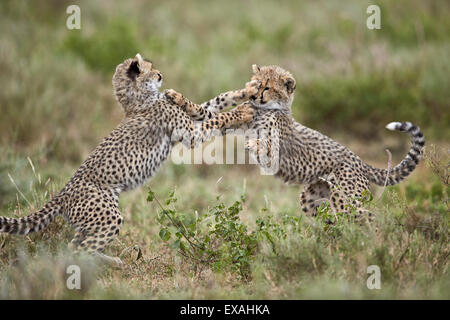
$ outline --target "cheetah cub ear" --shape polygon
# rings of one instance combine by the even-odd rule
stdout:
[[[132,62],[131,62],[127,71],[127,74],[130,79],[134,80],[138,77],[141,72],[141,67],[143,67],[145,63],[145,59],[142,58],[141,54],[137,53],[135,57]]]
[[[296,87],[296,80],[290,77],[286,79],[285,79],[284,83],[285,83],[286,88],[289,94],[291,94],[295,91]]]
[[[139,63],[138,60],[135,60],[130,63],[130,64],[127,71],[127,75],[130,79],[134,81],[139,75],[140,73]]]
[[[144,60],[140,54],[138,52],[135,57],[139,63],[140,65]]]
[[[260,72],[260,66],[256,64],[253,64],[252,66],[252,70],[254,74],[256,74]]]

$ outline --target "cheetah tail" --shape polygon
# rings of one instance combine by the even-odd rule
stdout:
[[[410,122],[391,122],[386,127],[387,129],[395,131],[407,132],[410,136],[411,140],[411,147],[405,158],[396,166],[391,169],[387,178],[388,170],[384,169],[375,168],[367,164],[364,164],[369,173],[368,177],[370,181],[381,186],[385,185],[393,185],[398,183],[408,176],[416,167],[419,162],[425,143],[424,137],[419,127],[415,126]]]
[[[45,228],[61,211],[61,207],[59,203],[56,199],[51,199],[42,209],[27,216],[19,218],[0,217],[0,232],[13,234],[17,234],[26,235],[31,232],[36,232],[41,230]]]

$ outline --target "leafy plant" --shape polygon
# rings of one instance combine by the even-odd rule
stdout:
[[[202,267],[210,267],[215,271],[228,271],[237,275],[240,279],[247,280],[251,278],[251,263],[261,244],[266,241],[269,243],[275,256],[279,254],[278,243],[286,239],[288,235],[299,234],[302,229],[301,224],[302,217],[283,215],[277,222],[272,215],[256,219],[256,229],[250,232],[248,227],[241,221],[239,215],[245,202],[245,196],[241,196],[240,200],[234,202],[230,207],[221,202],[217,204],[204,213],[193,215],[179,212],[174,205],[177,201],[174,190],[170,192],[163,205],[156,197],[153,191],[149,189],[147,198],[148,202],[156,201],[161,210],[157,218],[159,225],[159,236],[165,242],[169,243],[170,247],[176,250],[196,267],[197,271],[201,272]],[[336,237],[340,235],[345,224],[354,219],[350,215],[340,212],[334,213],[331,209],[329,204],[323,204],[319,207],[317,218],[320,222],[326,237]],[[359,200],[366,204],[374,199],[368,191]],[[351,210],[356,211],[352,206]],[[263,208],[263,212],[268,210]]]
[[[227,207],[223,202],[214,206],[205,213],[200,215],[196,212],[195,216],[178,212],[174,205],[176,203],[175,192],[171,191],[164,204],[172,208],[165,208],[150,189],[147,198],[148,202],[156,201],[161,209],[157,219],[160,226],[159,236],[164,241],[170,243],[170,247],[177,250],[184,257],[197,265],[205,265],[211,267],[216,271],[229,271],[236,274],[243,279],[250,279],[250,262],[257,248],[257,233],[248,231],[247,227],[240,219],[239,214],[242,210],[242,206],[246,199],[242,195],[240,200]]]

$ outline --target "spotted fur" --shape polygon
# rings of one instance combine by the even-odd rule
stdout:
[[[138,55],[133,59],[128,59],[117,67],[112,81],[115,95],[125,112],[125,118],[95,149],[88,157],[61,191],[52,198],[42,209],[26,217],[16,218],[0,217],[0,232],[24,235],[44,229],[57,215],[62,215],[75,230],[75,236],[71,243],[73,247],[99,255],[107,261],[120,264],[120,259],[106,256],[102,253],[106,245],[117,236],[124,221],[119,211],[118,200],[121,192],[133,189],[143,184],[154,175],[169,155],[173,144],[180,141],[192,147],[197,143],[207,139],[211,130],[218,129],[251,121],[253,112],[252,108],[237,108],[202,122],[196,122],[162,93],[158,91],[162,81],[162,74],[153,67],[152,63]]]
[[[246,126],[258,132],[258,136],[248,140],[246,146],[250,153],[264,169],[268,170],[277,177],[290,184],[306,184],[300,198],[302,210],[309,215],[316,215],[318,206],[324,202],[328,202],[334,212],[349,212],[351,207],[356,207],[358,213],[364,212],[360,207],[362,193],[369,188],[369,183],[373,182],[379,185],[392,185],[398,183],[411,173],[419,162],[424,145],[424,138],[419,128],[408,122],[397,122],[389,124],[386,128],[409,133],[412,143],[409,153],[400,163],[391,170],[375,168],[365,163],[349,149],[317,131],[304,126],[294,120],[291,113],[291,107],[296,87],[296,81],[290,73],[277,66],[270,66],[260,67],[253,64],[252,88],[257,88],[257,92],[250,96],[250,103],[255,110],[254,120]],[[213,105],[207,103],[200,106],[213,114],[221,110],[224,106],[219,104]],[[217,101],[216,97],[209,101]]]

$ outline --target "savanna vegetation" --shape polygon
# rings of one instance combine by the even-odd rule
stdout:
[[[81,30],[67,30],[66,25],[68,1],[19,1],[0,2],[0,214],[12,217],[23,216],[39,208],[62,187],[93,148],[118,124],[124,114],[112,95],[111,78],[117,64],[138,52],[151,59],[165,77],[164,88],[173,88],[200,103],[221,92],[242,87],[251,76],[251,64],[277,64],[292,72],[298,82],[292,111],[299,122],[323,132],[348,146],[368,162],[379,167],[387,167],[386,147],[392,152],[395,164],[408,152],[408,138],[406,134],[387,132],[383,126],[392,121],[412,121],[423,129],[427,143],[423,161],[408,179],[397,186],[374,189],[365,206],[377,214],[375,223],[361,225],[342,215],[334,216],[324,207],[317,218],[307,218],[298,207],[299,186],[288,186],[270,176],[263,176],[254,165],[178,165],[169,160],[146,186],[121,196],[120,207],[126,222],[117,240],[107,253],[120,256],[126,264],[120,268],[105,266],[86,256],[73,257],[67,246],[74,232],[59,218],[44,231],[24,237],[0,235],[0,298],[39,299],[71,298],[94,299],[120,298],[179,299],[230,298],[243,299],[359,298],[379,299],[450,299],[449,257],[450,73],[450,2],[442,0],[376,1],[382,10],[382,30],[368,30],[366,24],[368,1],[201,1],[189,2],[149,1],[78,1],[81,11]],[[82,290],[68,290],[66,286],[66,266],[78,263],[82,271]],[[381,290],[369,290],[366,285],[369,265],[378,265],[381,272]]]

